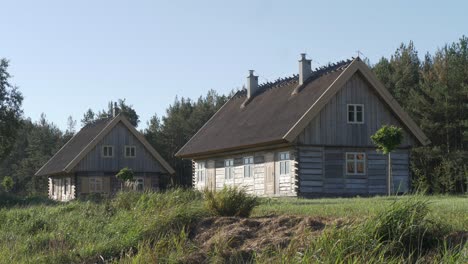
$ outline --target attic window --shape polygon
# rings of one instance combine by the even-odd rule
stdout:
[[[114,155],[113,150],[113,146],[107,145],[102,147],[102,157],[107,158],[112,158]]]
[[[348,123],[351,124],[363,124],[364,122],[364,105],[362,104],[348,104],[347,107],[348,119]]]
[[[136,156],[136,147],[134,146],[125,146],[125,158],[135,158]]]

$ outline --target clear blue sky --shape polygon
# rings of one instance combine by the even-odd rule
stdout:
[[[173,102],[176,95],[193,98],[203,95],[211,88],[223,94],[242,86],[249,69],[256,70],[261,82],[297,73],[299,53],[306,52],[313,61],[313,67],[355,56],[358,49],[374,63],[382,56],[390,56],[401,43],[413,40],[421,56],[428,51],[432,52],[446,43],[456,41],[464,34],[468,34],[468,2],[390,1],[303,1],[121,1],[114,0],[45,1],[0,0],[0,56],[10,60],[10,72],[13,76],[12,82],[18,86],[24,95],[24,116],[37,120],[42,112],[62,129],[66,128],[67,116],[72,115],[78,122],[88,108],[99,110],[105,108],[108,101],[124,98],[139,112],[142,129],[153,114],[164,115],[166,107]]]

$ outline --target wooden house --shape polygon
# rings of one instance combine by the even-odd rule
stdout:
[[[262,196],[333,196],[385,194],[387,189],[387,169],[389,165],[385,156],[377,152],[370,138],[382,125],[391,124],[404,128],[404,141],[392,155],[393,178],[391,187],[394,192],[408,192],[410,181],[410,147],[420,144],[425,145],[430,142],[422,131],[395,100],[364,62],[358,58],[329,65],[312,71],[310,61],[303,54],[299,64],[299,74],[260,85],[252,70],[247,78],[247,88],[238,92],[180,149],[176,156],[193,160],[193,184],[196,189],[220,190],[224,185],[244,187],[249,193]]]
[[[101,120],[85,126],[71,139],[41,168],[36,172],[36,176],[47,176],[49,180],[49,187],[48,194],[51,199],[62,201],[66,201],[96,193],[107,195],[115,194],[121,187],[121,183],[115,176],[121,169],[127,167],[133,170],[135,176],[134,189],[143,190],[147,189],[156,190],[160,188],[160,177],[168,177],[175,172],[170,166],[123,115],[119,114],[112,118]]]

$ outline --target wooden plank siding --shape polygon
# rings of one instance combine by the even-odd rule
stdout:
[[[323,193],[324,183],[323,174],[324,176],[323,147],[307,147],[303,146],[298,148],[297,155],[298,172],[299,186],[299,193]]]
[[[124,167],[128,167],[135,171],[156,172],[161,172],[168,173],[161,165],[146,149],[140,141],[135,137],[132,134],[123,124],[119,123],[93,148],[78,164],[74,170],[77,171],[118,171]],[[113,145],[114,157],[110,158],[102,158],[102,147],[106,145]],[[126,145],[136,146],[136,158],[125,158],[124,153]]]
[[[416,141],[415,139],[395,116],[384,102],[362,77],[359,73],[356,73],[319,113],[306,127],[296,140],[299,145],[317,145],[340,146],[363,146],[371,147],[373,145],[369,137],[383,125],[388,124],[396,125],[404,128],[404,139],[401,147],[407,147],[415,145]],[[364,124],[348,124],[347,119],[347,104],[364,104]]]
[[[308,196],[334,195],[338,196],[387,194],[387,181],[388,161],[387,156],[376,152],[374,148],[330,147],[302,146],[298,148],[298,159],[299,196]],[[406,193],[409,189],[410,172],[409,167],[409,150],[405,149],[399,149],[392,154],[393,193]],[[346,152],[363,152],[366,156],[365,175],[348,175],[346,172]]]
[[[54,200],[63,201],[69,201],[76,198],[77,189],[76,182],[75,178],[73,174],[67,174],[63,174],[48,178],[48,197]],[[67,184],[66,191],[65,190],[65,183]]]
[[[89,177],[103,178],[103,191],[100,195],[108,196],[112,196],[116,193],[121,190],[121,183],[123,182],[116,178],[114,172],[79,172],[75,174],[76,190],[76,195],[83,197],[90,194],[89,185]],[[161,174],[155,173],[136,172],[133,179],[142,178],[144,182],[144,190],[151,190],[155,191],[159,190],[159,185]]]
[[[204,181],[198,181],[195,169],[193,174],[193,183],[195,188],[199,190],[203,190],[212,186],[208,174],[214,173],[215,185],[216,190],[220,190],[225,186],[236,186],[245,189],[247,193],[262,196],[295,196],[297,188],[295,153],[292,148],[280,149],[267,151],[253,152],[246,152],[242,154],[238,154],[193,161],[196,169],[198,162],[203,162],[208,165],[205,169],[206,176]],[[290,170],[289,174],[280,175],[279,170],[279,161],[278,153],[288,151],[290,155]],[[244,177],[244,168],[243,157],[254,157],[253,174],[251,177]],[[234,159],[233,176],[230,180],[226,178],[226,169],[224,163],[226,159]],[[214,169],[211,169],[211,164],[214,164]]]

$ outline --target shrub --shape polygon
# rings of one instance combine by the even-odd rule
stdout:
[[[132,170],[127,167],[126,167],[122,169],[116,174],[116,178],[122,181],[121,186],[122,191],[123,189],[124,183],[130,182],[132,181],[134,177],[134,173],[133,170]]]
[[[5,176],[3,179],[1,184],[4,189],[6,192],[10,192],[12,190],[14,183],[13,179],[9,176]]]
[[[234,187],[233,188],[225,186],[221,191],[211,191],[205,190],[204,194],[205,198],[205,205],[208,210],[215,215],[220,216],[228,216],[249,217],[254,207],[258,205],[258,198],[254,196],[248,195],[245,190]]]

